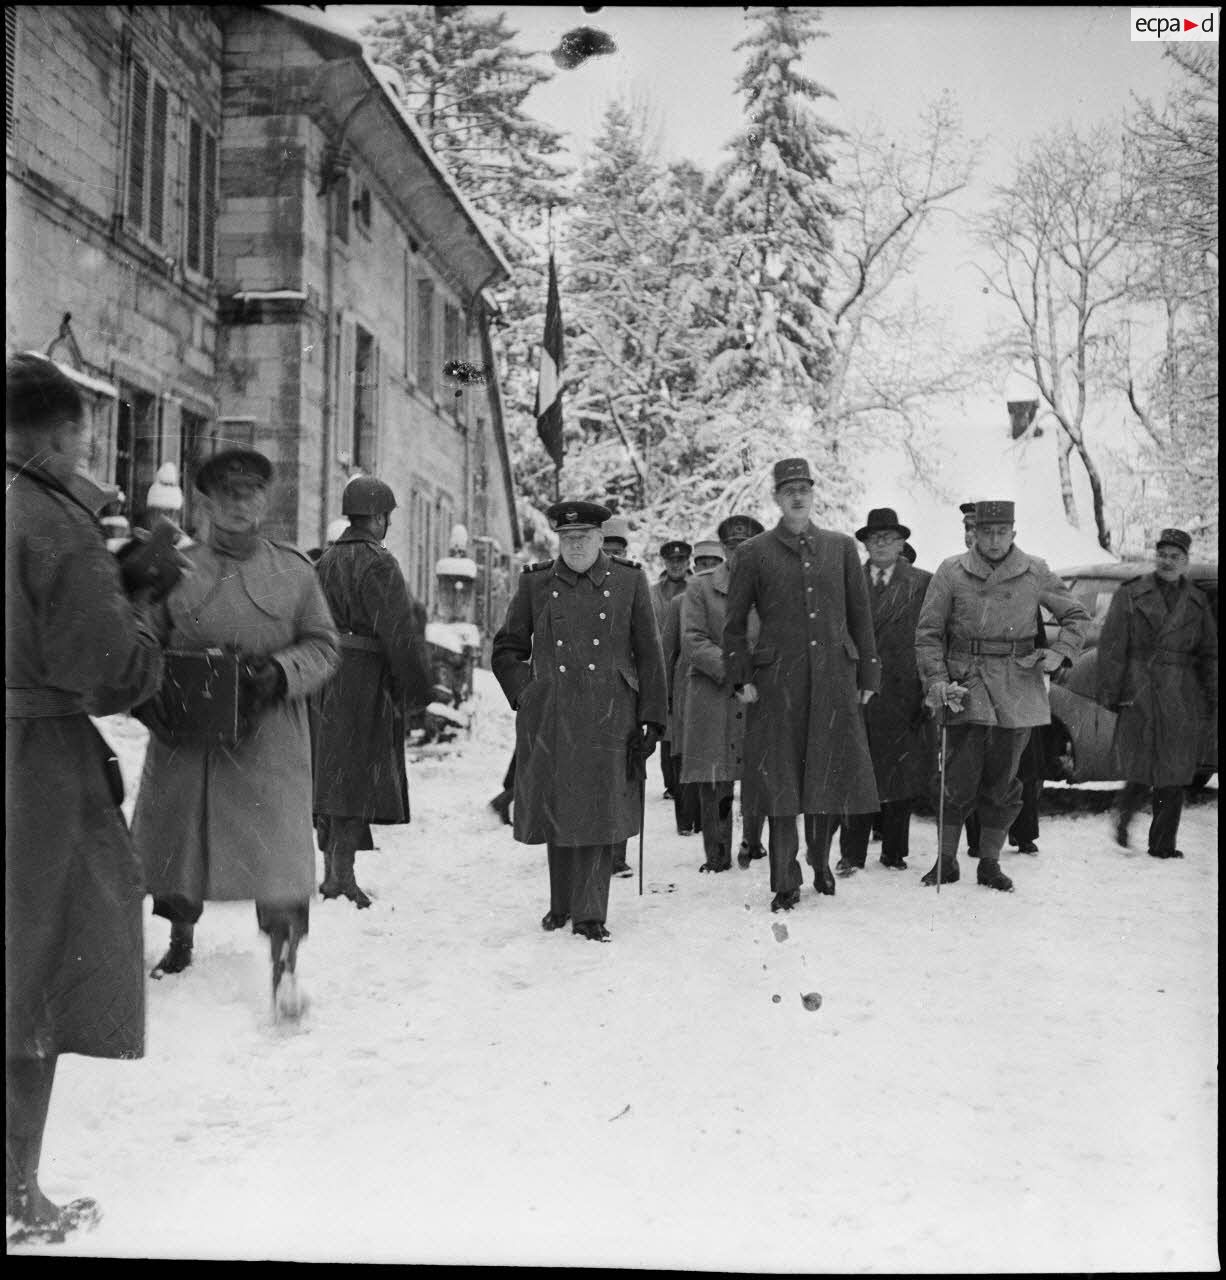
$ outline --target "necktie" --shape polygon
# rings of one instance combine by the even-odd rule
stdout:
[[[878,592],[883,592],[886,586],[886,582],[884,570],[878,568],[874,570],[875,578],[875,587]]]

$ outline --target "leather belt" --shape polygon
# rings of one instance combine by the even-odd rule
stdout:
[[[950,656],[958,657],[977,656],[1023,656],[1034,652],[1036,646],[1034,638],[1012,641],[1005,639],[978,639],[960,640],[950,651]]]
[[[63,717],[84,713],[85,707],[81,695],[53,688],[18,688],[6,687],[6,719],[46,718]]]
[[[383,653],[384,649],[383,643],[375,637],[353,633],[341,632],[339,638],[341,648],[379,653]]]

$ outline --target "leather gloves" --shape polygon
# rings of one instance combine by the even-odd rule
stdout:
[[[163,519],[158,521],[150,534],[138,529],[132,540],[118,551],[117,556],[124,590],[131,596],[145,591],[153,599],[160,599],[177,583],[188,561],[174,546],[180,532],[174,524]]]
[[[281,700],[287,692],[287,681],[284,671],[273,658],[265,656],[244,661],[239,671],[240,699],[244,715],[252,716]]]
[[[644,723],[634,730],[628,740],[626,758],[628,780],[646,780],[646,761],[654,752],[662,736],[663,730],[661,726],[649,723]]]
[[[966,687],[953,681],[934,680],[929,686],[925,698],[925,704],[938,714],[945,708],[957,713],[962,711],[964,698],[967,692]]]

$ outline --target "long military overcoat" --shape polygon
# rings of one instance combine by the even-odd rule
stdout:
[[[1183,578],[1173,608],[1168,611],[1154,573],[1121,585],[1112,600],[1100,637],[1097,657],[1098,701],[1118,714],[1113,745],[1123,778],[1157,787],[1188,785],[1198,767],[1199,727],[1206,715],[1216,721],[1217,693],[1217,638],[1211,605],[1201,590]]]
[[[6,690],[5,895],[6,1054],[19,1058],[75,1053],[103,1057],[140,1057],[144,1049],[144,973],[141,870],[120,808],[123,786],[113,753],[86,714],[107,715],[126,710],[157,690],[163,660],[155,631],[140,619],[122,592],[117,565],[92,514],[61,487],[53,463],[48,468],[7,467],[5,572]]]
[[[601,553],[589,571],[576,575],[560,558],[523,571],[505,623],[493,640],[492,668],[511,705],[517,709],[514,836],[521,843],[572,846],[615,843],[638,833],[640,825],[639,783],[627,779],[626,748],[632,734],[640,723],[666,724],[667,702],[664,663],[646,577],[641,567]]]
[[[905,800],[926,793],[935,759],[925,718],[923,691],[916,666],[915,630],[923,600],[932,574],[914,567],[900,557],[894,564],[889,583],[879,591],[872,586],[870,565],[865,565],[878,657],[882,667],[880,692],[863,708],[880,801]]]
[[[743,803],[746,809],[769,816],[790,816],[802,813],[860,813],[877,811],[879,805],[859,697],[860,690],[877,690],[880,677],[867,590],[855,542],[846,535],[819,529],[810,522],[799,536],[780,525],[741,544],[733,558],[722,645],[729,678],[735,686],[754,682],[759,696],[747,714]],[[761,623],[757,645],[749,647],[748,615],[755,606]]]
[[[673,597],[665,607],[661,636],[669,700],[669,710],[665,738],[674,757],[683,757],[686,704],[688,693],[688,663],[684,656],[681,643],[682,609],[688,590],[688,583],[695,581],[692,577],[687,580],[687,588]]]
[[[408,592],[398,561],[371,532],[350,527],[323,555],[316,567],[324,595],[340,633],[340,667],[316,696],[314,723],[314,813],[360,819],[378,824],[408,823],[410,812],[405,755],[405,707],[427,703],[430,683],[430,662],[425,640],[425,610]]]
[[[747,708],[734,697],[722,649],[727,597],[731,571],[727,562],[695,576],[687,589],[682,610],[682,653],[688,664],[682,781],[707,783],[740,779],[743,775],[744,744]],[[750,614],[747,645],[754,647],[759,629],[756,612]]]
[[[972,652],[972,641],[1010,642],[1024,649],[1035,637],[1035,614],[1041,604],[1061,626],[1057,638],[1048,648],[1072,661],[1082,649],[1089,614],[1045,563],[1014,545],[1000,563],[993,565],[974,548],[942,562],[928,586],[916,628],[917,667],[926,691],[934,681],[952,680],[968,688],[961,712],[947,714],[949,725],[977,723],[1009,728],[1024,728],[1050,723],[1049,698],[1042,668],[1043,650],[1032,646],[1029,652],[986,654]]]
[[[133,822],[133,834],[151,895],[199,904],[207,900],[252,900],[272,906],[294,904],[310,897],[314,889],[311,752],[306,701],[337,667],[337,631],[311,563],[297,551],[261,538],[253,555],[244,561],[223,556],[202,543],[184,550],[192,566],[167,597],[160,622],[167,646],[179,649],[230,648],[252,657],[272,656],[286,673],[287,697],[265,711],[235,746],[149,741]]]

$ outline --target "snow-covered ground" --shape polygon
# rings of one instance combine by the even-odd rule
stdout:
[[[938,895],[918,884],[934,853],[932,820],[916,820],[910,870],[893,874],[876,863],[823,899],[806,887],[798,910],[771,917],[765,862],[718,876],[699,875],[700,840],[677,837],[653,760],[649,788],[644,896],[633,879],[612,883],[608,946],[538,928],[548,897],[543,848],[518,846],[488,807],[508,759],[513,721],[488,673],[480,672],[474,737],[452,755],[411,764],[412,825],[375,829],[380,850],[359,857],[359,880],[377,900],[372,910],[316,901],[300,967],[312,1007],[297,1030],[270,1023],[266,950],[248,904],[209,904],[198,928],[194,967],[148,987],[148,1055],[139,1063],[63,1058],[44,1150],[44,1187],[55,1198],[96,1195],[105,1215],[96,1231],[42,1251],[126,1257],[383,1261],[826,1272],[1215,1270],[1217,1266],[1217,797],[1185,812],[1180,863],[1117,850],[1104,813],[1045,817],[1038,858],[1006,857],[1018,891],[1002,896],[965,879]],[[102,722],[135,792],[145,740],[139,724],[121,716]],[[145,942],[149,966],[165,949],[166,922],[149,918]],[[812,990],[824,997],[816,1013],[800,1002]]]

